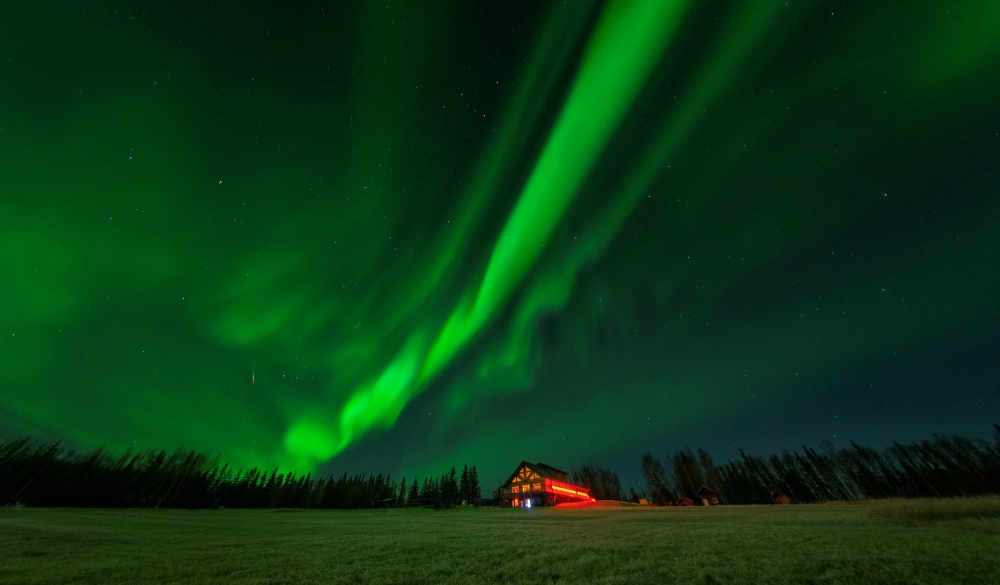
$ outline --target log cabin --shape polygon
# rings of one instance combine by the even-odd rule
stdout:
[[[570,483],[566,472],[545,464],[522,461],[507,481],[495,492],[495,498],[503,501],[504,506],[520,507],[549,506],[566,502],[595,502],[590,496],[590,489]]]

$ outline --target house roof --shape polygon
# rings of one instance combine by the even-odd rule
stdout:
[[[520,477],[526,479],[528,478],[535,479],[531,477],[532,473],[539,477],[562,482],[569,482],[567,473],[566,472],[542,463],[531,463],[523,460],[505,483],[508,484]]]
[[[552,479],[556,479],[562,481],[568,481],[569,474],[567,472],[560,470],[556,468],[540,462],[537,463],[537,467],[543,469],[551,474],[552,474]]]
[[[704,485],[702,485],[696,493],[698,494],[702,494],[704,492],[714,494],[718,493],[716,491]]]

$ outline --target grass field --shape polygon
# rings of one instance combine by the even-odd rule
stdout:
[[[583,510],[531,509],[381,510],[377,511],[0,509],[0,583],[464,583],[468,582],[525,583],[962,583],[977,584],[1000,583],[1000,497],[946,501],[912,501],[786,506],[727,506],[712,508],[649,508],[606,505]]]

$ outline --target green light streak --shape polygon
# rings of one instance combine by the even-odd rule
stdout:
[[[500,379],[519,380],[522,387],[531,383],[528,376],[530,353],[535,325],[543,315],[563,308],[571,295],[579,272],[584,266],[598,258],[611,242],[659,173],[665,168],[667,162],[697,125],[699,114],[717,98],[737,73],[737,69],[746,58],[778,24],[782,5],[772,3],[766,6],[748,5],[732,20],[738,24],[737,30],[708,56],[696,83],[686,92],[681,104],[666,116],[653,142],[632,170],[624,175],[629,179],[610,200],[609,209],[589,225],[579,241],[563,256],[546,266],[530,283],[519,302],[508,335],[497,350],[484,352],[477,370],[480,383],[471,392],[457,391],[450,396],[450,406],[457,408],[488,388],[488,381]],[[502,373],[514,370],[516,375],[504,377]],[[500,386],[503,391],[511,390],[506,386]]]
[[[460,302],[422,360],[409,351],[391,364],[373,387],[356,391],[342,412],[336,434],[317,430],[314,424],[299,422],[292,426],[285,444],[291,454],[302,461],[329,459],[356,437],[378,424],[390,426],[408,400],[431,381],[501,308],[535,263],[540,252],[599,155],[643,85],[684,16],[688,2],[664,2],[660,0],[626,0],[609,3],[597,25],[569,97],[538,162],[494,248],[482,282],[471,302]]]
[[[618,2],[610,4],[592,39],[576,83],[537,165],[495,246],[481,286],[470,306],[460,304],[443,329],[431,349],[421,375],[422,382],[436,375],[501,307],[534,264],[543,247],[599,154],[612,134],[681,21],[687,2]]]

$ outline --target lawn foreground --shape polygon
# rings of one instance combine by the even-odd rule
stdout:
[[[1000,583],[1000,497],[985,498],[780,506],[723,506],[712,508],[656,508],[603,504],[590,509],[459,509],[444,511],[417,509],[350,511],[254,510],[204,510],[0,509],[0,583],[458,583],[476,582],[521,583]]]

